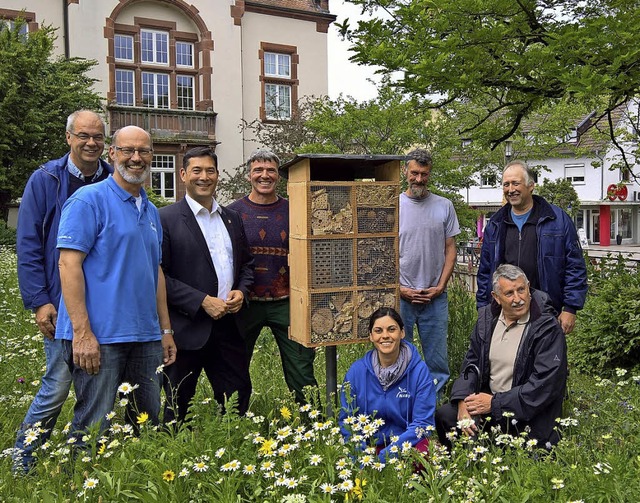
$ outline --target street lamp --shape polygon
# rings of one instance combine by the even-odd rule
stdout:
[[[513,141],[509,140],[507,140],[503,143],[505,143],[505,159],[506,163],[510,162],[511,158],[513,154]]]

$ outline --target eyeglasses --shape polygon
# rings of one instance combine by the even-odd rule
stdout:
[[[103,134],[91,135],[84,133],[79,133],[77,134],[73,132],[69,131],[66,131],[70,134],[78,138],[79,140],[84,141],[88,141],[92,139],[97,143],[102,143],[105,141],[105,137]]]
[[[124,147],[114,146],[115,149],[120,152],[126,157],[132,157],[136,151],[140,157],[150,157],[153,153],[153,149],[145,148],[138,148]]]

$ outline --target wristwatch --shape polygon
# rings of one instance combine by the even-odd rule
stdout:
[[[161,331],[162,335],[174,335],[174,330],[170,329],[162,329]]]

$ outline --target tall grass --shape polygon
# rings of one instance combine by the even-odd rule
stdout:
[[[465,355],[469,347],[470,336],[477,318],[477,311],[474,297],[466,288],[464,282],[454,277],[450,282],[448,289],[449,311],[448,344],[448,348],[449,366],[452,378],[455,379],[459,374],[460,368]]]
[[[458,440],[451,456],[445,454],[432,441],[430,458],[417,460],[414,453],[398,445],[399,457],[384,464],[373,453],[343,444],[333,416],[325,417],[322,410],[297,406],[285,388],[275,343],[267,331],[260,336],[251,370],[255,391],[248,416],[218,415],[209,385],[200,384],[193,406],[193,420],[189,427],[173,431],[158,430],[142,421],[140,437],[135,438],[122,422],[122,410],[116,406],[112,430],[102,438],[94,434],[88,440],[89,450],[72,458],[65,427],[71,416],[71,396],[46,449],[39,449],[36,469],[29,477],[12,476],[10,452],[17,429],[36,390],[44,362],[40,336],[30,313],[22,310],[16,282],[14,252],[0,249],[0,477],[0,501],[15,502],[99,501],[190,502],[327,502],[331,501],[408,502],[458,502],[637,501],[640,489],[640,377],[619,370],[614,381],[572,372],[571,395],[566,407],[567,415],[558,425],[565,437],[550,456],[522,438],[506,437],[499,446],[488,435],[472,442]],[[450,292],[451,311],[450,350],[452,374],[464,354],[473,317],[473,300],[453,283]],[[368,343],[338,347],[338,380],[342,378],[348,366],[368,349]],[[318,380],[324,385],[324,349],[318,349],[316,367]],[[421,474],[415,472],[414,460],[423,465]],[[361,425],[370,424],[373,418],[358,418]]]

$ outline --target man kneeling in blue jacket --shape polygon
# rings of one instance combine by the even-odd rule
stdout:
[[[474,436],[480,427],[499,426],[503,431],[515,435],[526,430],[530,438],[537,439],[538,445],[549,448],[559,441],[555,420],[561,415],[567,376],[566,340],[548,296],[543,292],[530,290],[526,275],[519,267],[506,264],[498,267],[492,277],[492,295],[495,302],[480,309],[467,354],[462,365],[462,374],[454,383],[451,394],[451,401],[437,410],[435,419],[438,436],[442,444],[451,447],[451,431],[457,428],[467,435]]]

